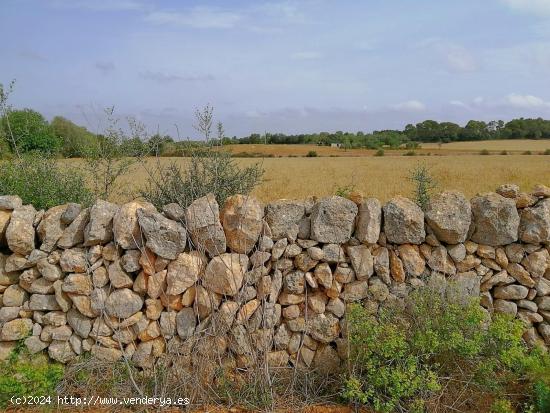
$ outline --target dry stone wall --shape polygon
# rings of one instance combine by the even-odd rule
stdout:
[[[38,212],[15,196],[0,196],[0,335],[0,357],[5,357],[21,339],[31,353],[46,351],[51,358],[65,364],[86,351],[103,360],[131,359],[138,366],[149,367],[165,352],[212,353],[221,359],[230,358],[241,368],[253,363],[252,353],[262,352],[272,366],[298,365],[334,371],[345,357],[343,320],[348,302],[361,301],[372,315],[385,306],[403,306],[409,291],[428,284],[436,288],[452,300],[465,303],[470,296],[481,296],[481,304],[490,313],[508,313],[525,322],[524,340],[531,345],[550,346],[550,188],[540,185],[531,194],[521,193],[516,185],[503,185],[495,193],[481,194],[468,201],[460,192],[448,191],[434,196],[424,212],[408,198],[398,197],[383,205],[377,200],[354,195],[347,199],[336,196],[302,201],[281,199],[264,206],[253,197],[238,195],[229,198],[221,210],[212,194],[196,200],[185,210],[173,203],[159,211],[146,201],[134,201],[121,206],[100,200],[87,209],[73,203]]]

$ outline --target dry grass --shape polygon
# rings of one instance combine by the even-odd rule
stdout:
[[[235,159],[241,165],[249,165],[255,162],[261,162],[265,172],[263,183],[252,193],[265,202],[281,198],[305,198],[309,196],[323,196],[334,194],[337,188],[353,184],[357,190],[368,196],[376,197],[384,201],[398,194],[411,195],[412,185],[407,179],[411,170],[420,163],[426,164],[439,184],[438,189],[456,189],[470,197],[480,192],[494,191],[497,186],[503,183],[517,183],[523,191],[530,191],[536,182],[550,185],[550,156],[532,155],[510,155],[506,156],[496,155],[483,156],[475,155],[455,156],[419,156],[413,157],[397,156],[342,158],[289,158]],[[125,194],[117,196],[112,200],[120,202],[130,199],[132,193],[146,182],[147,176],[142,167],[137,165],[129,175],[121,178]],[[187,160],[183,158],[162,158],[161,163],[167,163],[172,160],[183,163]],[[76,160],[67,160],[66,162],[77,163],[82,161]]]

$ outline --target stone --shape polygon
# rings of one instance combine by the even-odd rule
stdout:
[[[482,244],[493,246],[497,246],[509,244],[518,240],[518,231],[520,220],[516,207],[515,202],[509,198],[505,198],[495,193],[489,193],[475,196],[471,201],[473,219],[474,231],[471,237],[472,241]]]
[[[41,341],[39,337],[37,336],[30,336],[25,339],[24,343],[28,350],[30,354],[35,354],[40,352],[48,347],[48,343]]]
[[[544,278],[540,278],[537,282],[535,287],[537,294],[537,296],[543,296],[550,295],[550,280]]]
[[[129,250],[125,252],[120,261],[120,265],[121,265],[124,271],[132,273],[140,270],[142,266],[138,263],[141,257],[141,252],[138,250]]]
[[[145,201],[138,200],[127,203],[121,206],[113,217],[113,228],[114,238],[117,245],[124,249],[134,249],[142,247],[142,234],[140,228],[140,224],[138,220],[138,210],[142,209],[148,212],[156,213],[156,208],[150,203]]]
[[[171,260],[174,260],[179,253],[183,252],[186,246],[187,236],[184,227],[179,223],[165,217],[161,214],[155,211],[151,211],[144,209],[137,209],[138,222],[140,227],[146,240],[146,247],[158,256]]]
[[[160,327],[161,335],[168,339],[172,338],[176,334],[177,326],[177,314],[174,310],[169,312],[165,311],[160,314],[160,323],[159,321]]]
[[[80,248],[71,248],[63,251],[61,255],[60,261],[60,265],[63,272],[74,273],[82,273],[86,272],[87,265],[87,261],[86,254],[85,250]]]
[[[318,260],[316,260],[312,259],[310,255],[307,253],[301,253],[296,256],[294,263],[295,267],[305,272],[312,270],[318,264]]]
[[[33,324],[32,320],[25,318],[19,318],[7,322],[3,324],[1,328],[0,335],[0,341],[14,341],[22,339],[26,337],[30,334],[32,330]]]
[[[65,364],[70,361],[76,357],[76,353],[72,349],[71,344],[67,341],[52,341],[48,348],[48,353],[50,358],[59,362]]]
[[[286,351],[282,350],[278,350],[280,351],[271,351],[267,353],[267,363],[268,367],[273,368],[279,368],[287,366],[289,361],[289,355]]]
[[[78,216],[81,212],[83,207],[79,204],[75,203],[68,203],[60,217],[60,220],[62,224],[68,225],[72,223]]]
[[[355,237],[361,242],[370,244],[374,244],[377,242],[380,235],[382,216],[382,210],[380,201],[374,198],[370,198],[362,201],[358,206],[358,213],[356,221]]]
[[[9,224],[9,222],[11,218],[11,211],[0,210],[0,245],[2,246],[6,246],[7,244],[5,234],[6,236],[6,231]]]
[[[172,220],[174,220],[180,222],[185,222],[185,211],[179,204],[175,203],[171,203],[166,205],[162,208],[162,210],[166,217],[167,217]]]
[[[374,270],[377,276],[381,279],[387,284],[391,284],[390,272],[389,255],[388,249],[384,247],[380,247],[373,251],[373,264]]]
[[[529,273],[519,264],[516,263],[512,263],[507,266],[507,272],[517,281],[521,284],[531,288],[535,286],[536,282],[532,279]]]
[[[294,241],[297,238],[299,230],[299,223],[305,216],[305,205],[303,201],[289,200],[282,199],[284,200],[278,200],[268,204],[265,210],[265,219],[272,232],[272,237],[274,240],[278,240],[282,238],[287,238]]]
[[[313,207],[310,218],[311,220],[311,239],[325,243],[346,243],[353,234],[355,220],[358,210],[356,204],[349,200],[338,196],[333,196],[320,199]]]
[[[532,195],[536,197],[549,198],[550,196],[550,188],[547,186],[539,183],[534,186],[532,193]]]
[[[42,277],[40,277],[33,281],[28,289],[28,292],[32,294],[34,293],[43,294],[50,294],[54,293],[53,282],[49,281]]]
[[[72,334],[72,330],[70,326],[66,325],[65,325],[54,328],[51,333],[52,340],[67,341],[68,341]]]
[[[118,348],[111,348],[105,347],[98,345],[93,345],[91,349],[91,353],[96,359],[108,362],[115,362],[122,358],[123,355],[121,350]]]
[[[65,224],[61,222],[61,216],[65,211],[68,205],[59,205],[51,208],[46,211],[40,223],[36,229],[40,240],[41,241],[40,250],[50,252],[54,249],[58,241],[63,233],[66,226]]]
[[[22,306],[24,301],[26,301],[28,295],[26,291],[17,284],[13,284],[6,289],[3,294],[3,299],[2,306],[9,307],[17,307]]]
[[[58,247],[66,249],[67,248],[71,248],[75,246],[84,242],[84,233],[87,225],[88,225],[90,217],[90,211],[87,207],[79,213],[72,221],[69,226],[65,228],[62,234],[57,243]]]
[[[506,198],[516,199],[519,194],[520,190],[520,189],[518,185],[508,183],[510,184],[503,184],[499,186],[496,190],[496,193]]]
[[[55,300],[62,311],[66,312],[72,307],[72,302],[67,294],[62,290],[63,284],[62,280],[56,280],[53,284]]]
[[[192,239],[195,249],[208,252],[209,256],[214,257],[226,252],[226,237],[220,222],[219,211],[219,207],[214,195],[211,193],[192,202],[186,211],[186,227]]]
[[[424,214],[420,207],[410,200],[399,196],[389,201],[383,208],[384,216],[384,232],[386,237],[389,242],[397,244],[420,244],[425,240],[424,219]]]
[[[37,268],[40,273],[46,280],[54,282],[62,278],[63,274],[61,269],[58,265],[50,264],[47,259],[40,259],[37,264]]]
[[[167,273],[167,293],[174,295],[182,293],[190,287],[195,284],[205,271],[207,259],[203,254],[197,251],[192,251],[188,253],[182,253],[177,256],[175,260],[169,263]]]
[[[116,317],[121,319],[128,318],[139,311],[142,307],[143,301],[141,297],[129,289],[125,288],[112,291],[105,302],[105,308],[106,312],[109,316]]]
[[[315,278],[319,285],[323,286],[325,288],[329,288],[332,286],[333,278],[332,271],[330,267],[327,263],[321,263],[316,266],[314,272]]]
[[[455,263],[457,263],[463,261],[466,257],[467,252],[465,247],[464,244],[458,244],[454,245],[447,246],[447,250],[449,254]]]
[[[31,294],[29,302],[29,309],[33,311],[50,311],[61,310],[61,308],[57,302],[55,295]]]
[[[176,318],[176,327],[178,336],[182,338],[182,339],[186,339],[190,337],[194,334],[196,325],[196,317],[192,308],[184,308],[178,312]]]
[[[343,300],[349,302],[358,301],[363,299],[367,297],[369,289],[368,283],[367,279],[362,281],[357,281],[345,284],[343,294],[342,292],[341,296]]]
[[[247,271],[249,258],[244,254],[225,253],[215,257],[208,263],[203,279],[203,285],[208,289],[219,294],[231,296],[236,295],[243,283],[244,273]]]
[[[235,253],[248,254],[256,244],[261,233],[263,225],[262,221],[264,213],[264,209],[260,202],[254,197],[245,195],[235,195],[226,199],[225,204],[221,212],[221,220],[227,242],[227,246]]]
[[[338,337],[340,330],[339,320],[331,314],[316,314],[307,321],[307,330],[310,334],[312,338],[322,343],[329,343],[333,341]]]
[[[118,205],[101,200],[97,200],[90,209],[89,214],[89,221],[84,230],[84,246],[92,246],[107,243],[113,239],[113,218],[119,209]]]
[[[532,277],[536,278],[543,277],[546,271],[546,269],[550,267],[550,254],[547,249],[543,249],[531,253],[522,260],[521,263],[530,274]]]
[[[346,260],[345,254],[343,248],[338,244],[325,244],[322,249],[324,258],[322,259],[329,263],[334,263],[345,262]]]
[[[235,321],[238,324],[242,324],[248,321],[252,316],[258,308],[260,304],[260,301],[256,299],[251,299],[253,300],[248,301],[245,305],[240,308],[236,316]]]
[[[460,273],[450,277],[447,282],[446,293],[447,300],[450,302],[465,306],[470,305],[471,300],[480,296],[480,277],[474,272],[466,272],[464,273]]]
[[[75,309],[70,309],[67,313],[66,318],[69,325],[74,331],[77,334],[82,338],[87,338],[91,332],[92,326],[92,320],[85,316]]]
[[[419,252],[418,246],[413,245],[409,244],[403,244],[398,247],[399,255],[406,273],[414,277],[418,277],[424,272],[426,265],[424,260]]]
[[[538,306],[539,310],[548,311],[550,311],[550,296],[545,296],[541,297],[538,297],[535,301]]]
[[[347,248],[347,252],[357,279],[360,280],[368,279],[372,275],[374,271],[374,267],[373,258],[369,249],[364,245],[360,245],[358,246],[352,246]]]
[[[516,208],[520,209],[532,206],[538,201],[538,198],[524,192],[520,192],[515,200],[516,206]]]
[[[505,250],[507,257],[510,262],[519,263],[521,262],[524,256],[524,251],[525,253],[523,246],[520,244],[513,243],[513,244],[506,245]]]
[[[93,286],[90,277],[85,274],[69,274],[63,281],[62,290],[66,293],[73,293],[81,295],[88,295],[91,293]]]
[[[0,210],[8,210],[8,211],[17,209],[23,206],[23,204],[22,200],[19,196],[13,195],[1,195],[0,198]]]
[[[284,287],[287,292],[294,294],[303,294],[305,290],[305,273],[301,271],[293,271],[284,276]]]
[[[456,244],[464,242],[466,240],[471,222],[471,209],[470,204],[466,199],[463,194],[457,191],[446,191],[432,197],[427,204],[425,214],[426,222],[438,240],[450,244]]]
[[[392,277],[396,282],[401,283],[405,282],[406,274],[401,259],[397,256],[393,250],[389,252],[389,261],[390,273]]]
[[[17,208],[13,210],[5,235],[7,244],[11,251],[25,256],[31,253],[31,252],[35,247],[35,230],[33,223],[36,211],[32,205],[25,205]]]
[[[282,316],[287,319],[292,319],[296,318],[300,316],[300,309],[298,305],[291,305],[282,309]],[[312,296],[308,297],[308,301],[309,303],[309,299]]]
[[[497,299],[512,300],[520,300],[526,298],[529,290],[525,286],[519,285],[507,285],[505,286],[496,287],[493,292],[493,297]]]
[[[538,202],[535,206],[528,208],[522,209],[519,230],[519,239],[524,242],[536,244],[539,243],[550,243],[550,199],[546,198]]]
[[[428,266],[433,270],[445,274],[450,275],[454,275],[456,272],[456,268],[452,260],[447,253],[447,249],[443,246],[440,246],[433,249],[430,259],[428,261]]]

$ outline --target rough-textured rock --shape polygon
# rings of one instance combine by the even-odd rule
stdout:
[[[325,343],[329,343],[338,337],[340,331],[339,320],[331,314],[317,314],[307,321],[307,328],[310,333],[311,337],[320,342]]]
[[[369,244],[373,244],[377,242],[380,235],[382,216],[382,210],[380,201],[374,198],[370,198],[362,201],[358,206],[358,214],[356,220],[356,225],[355,236],[360,242],[364,242]]]
[[[403,264],[403,267],[406,273],[414,277],[418,277],[424,272],[426,265],[424,260],[420,254],[418,247],[410,244],[404,244],[399,246],[398,250],[399,252],[399,256]]]
[[[305,217],[306,209],[303,201],[289,200],[282,199],[268,204],[265,210],[265,218],[272,232],[273,239],[277,240],[283,238],[288,238],[292,240],[296,240],[299,230],[299,222]]]
[[[402,244],[410,243],[411,244],[420,244],[425,240],[424,219],[424,214],[420,207],[410,200],[403,197],[395,197],[383,207],[384,215],[384,232],[388,241],[393,243]]]
[[[214,257],[226,252],[226,240],[224,231],[219,218],[219,206],[213,194],[209,194],[194,201],[186,210],[186,227],[192,239],[195,249],[208,252],[209,256]]]
[[[86,272],[87,262],[86,253],[84,249],[78,248],[71,249],[67,249],[62,252],[59,263],[63,272],[82,273]]]
[[[519,285],[509,285],[505,286],[497,287],[494,290],[493,296],[498,299],[513,300],[519,300],[523,299],[527,297],[529,291],[527,287]]]
[[[185,308],[177,313],[176,320],[176,326],[178,335],[183,339],[186,339],[192,336],[195,331],[196,323],[196,317],[192,308]]]
[[[550,243],[550,198],[546,198],[538,202],[535,206],[528,208],[522,209],[519,229],[519,237],[521,241],[528,243]]]
[[[488,193],[472,198],[471,203],[473,218],[474,231],[471,238],[474,242],[493,246],[497,246],[509,244],[518,240],[518,231],[520,220],[516,207],[515,202],[509,198],[505,198],[495,193]]]
[[[146,241],[146,247],[158,256],[171,260],[175,259],[178,254],[184,251],[187,239],[186,232],[182,225],[175,221],[171,220],[156,212],[145,209],[137,209],[138,221]]]
[[[242,254],[227,253],[214,257],[208,264],[203,279],[203,285],[208,289],[219,294],[223,294],[231,296],[235,295],[242,286],[244,275],[248,267],[249,260],[247,256]]]
[[[174,295],[183,293],[187,289],[196,283],[205,271],[207,259],[203,254],[197,251],[192,251],[188,253],[182,253],[177,256],[175,260],[169,263],[167,273],[167,294],[171,294]]]
[[[263,225],[262,221],[264,213],[264,208],[257,199],[251,196],[239,195],[235,195],[228,198],[221,212],[221,220],[227,241],[227,245],[233,252],[243,254],[248,254],[257,242],[262,230]]]
[[[343,243],[347,242],[353,233],[355,220],[358,210],[357,206],[350,200],[337,196],[332,196],[320,200],[313,206],[311,214],[311,238],[317,241],[325,243]]]
[[[364,245],[360,245],[358,246],[348,247],[347,250],[356,278],[359,280],[367,279],[373,274],[374,270],[373,258],[369,249]]]
[[[139,209],[143,209],[148,212],[157,212],[154,206],[148,202],[144,201],[132,201],[121,206],[114,216],[113,221],[113,230],[115,242],[123,249],[133,249],[140,248],[143,243],[137,212]]]
[[[128,318],[139,311],[143,304],[142,298],[131,290],[126,288],[122,289],[116,290],[109,295],[105,303],[105,307],[106,313],[110,316],[123,319]]]
[[[452,260],[449,256],[446,248],[442,246],[434,248],[428,262],[428,266],[433,270],[445,274],[452,275],[456,273],[456,268]]]
[[[36,211],[32,205],[26,205],[13,210],[5,235],[8,246],[11,251],[23,255],[28,255],[35,247],[35,229],[33,225]]]
[[[84,233],[89,221],[90,217],[90,211],[87,207],[86,209],[84,209],[71,221],[69,226],[65,228],[62,234],[57,243],[58,247],[63,248],[71,248],[75,246],[84,242]]]
[[[470,204],[460,192],[454,191],[447,191],[436,195],[431,198],[427,205],[425,213],[426,222],[439,240],[449,244],[458,244],[466,240],[471,222],[471,211]]]
[[[119,206],[102,200],[97,200],[90,209],[89,221],[84,230],[84,246],[90,246],[108,243],[113,239],[113,218],[119,209]]]
[[[14,210],[23,206],[23,203],[20,197],[15,195],[1,195],[0,198],[0,210],[7,210],[9,211]]]
[[[40,250],[50,252],[54,249],[66,226],[61,220],[61,216],[65,211],[68,205],[61,205],[53,207],[46,211],[40,223],[37,227],[37,231],[40,241],[41,241]]]

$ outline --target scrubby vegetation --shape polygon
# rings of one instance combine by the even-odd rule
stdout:
[[[519,321],[503,315],[493,315],[492,322],[488,314],[475,299],[465,306],[450,302],[435,290],[424,288],[415,292],[409,297],[407,311],[395,308],[388,308],[382,311],[378,318],[373,317],[359,304],[353,304],[346,315],[350,347],[350,367],[342,395],[346,401],[370,406],[381,412],[408,412],[439,411],[452,404],[458,410],[463,403],[480,403],[478,411],[490,409],[491,401],[495,402],[494,409],[510,406],[530,412],[548,412],[550,391],[550,356],[536,349],[530,352],[522,341],[523,327]]]

